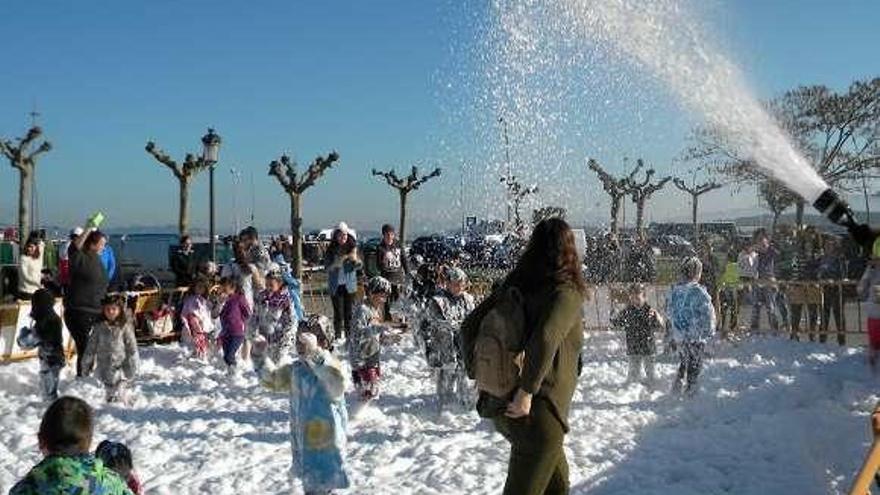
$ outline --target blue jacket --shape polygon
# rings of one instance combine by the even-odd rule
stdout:
[[[100,258],[106,274],[109,281],[113,280],[116,273],[116,260],[114,252],[111,246],[108,243],[100,254]]]
[[[674,285],[667,296],[666,301],[666,312],[672,326],[672,339],[677,342],[700,342],[704,343],[714,336],[716,324],[716,317],[712,300],[705,288],[697,282],[690,281]]]

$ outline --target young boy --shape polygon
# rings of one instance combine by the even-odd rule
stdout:
[[[128,487],[135,495],[143,495],[143,487],[134,469],[133,462],[133,457],[130,450],[125,444],[108,440],[101,441],[95,451],[95,457],[103,462],[106,467],[114,471],[121,479],[125,480]]]
[[[441,409],[457,401],[463,405],[468,406],[474,397],[462,361],[459,356],[459,332],[461,323],[476,305],[473,296],[466,292],[469,278],[461,268],[447,267],[443,276],[445,281],[443,289],[428,301],[424,337],[426,352],[426,359],[429,365],[435,372],[438,402]]]
[[[653,385],[655,378],[654,357],[656,353],[655,332],[663,328],[664,321],[661,315],[647,303],[645,289],[642,284],[634,284],[628,289],[629,304],[616,315],[611,321],[613,326],[621,329],[625,332],[627,352],[629,363],[627,383],[632,383],[641,380],[642,367],[645,375],[644,384]]]
[[[59,374],[65,363],[62,332],[62,323],[61,319],[54,310],[55,299],[51,292],[45,289],[40,289],[33,293],[31,316],[34,322],[33,328],[23,328],[18,340],[19,346],[23,349],[30,349],[37,348],[40,365],[40,385],[43,398],[48,401],[53,401],[58,398],[58,392]]]
[[[125,483],[118,475],[89,453],[92,441],[94,426],[93,412],[90,406],[80,399],[72,397],[61,397],[50,405],[43,416],[38,433],[39,447],[45,458],[9,491],[10,495],[36,495],[62,493],[83,493],[109,495],[133,495]]]
[[[366,297],[363,303],[356,309],[351,333],[348,340],[348,349],[353,381],[361,399],[366,402],[377,397],[379,392],[381,341],[381,336],[388,331],[384,323],[384,311],[388,298],[393,290],[391,282],[380,276],[375,276],[368,281],[366,288]]]

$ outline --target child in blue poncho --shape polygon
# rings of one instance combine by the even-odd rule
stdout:
[[[278,367],[266,357],[267,342],[258,336],[251,356],[262,386],[275,392],[288,392],[290,397],[290,421],[292,462],[291,471],[293,479],[300,481],[306,494],[322,494],[349,487],[349,481],[345,459],[347,416],[344,394],[345,382],[341,364],[329,351],[319,346],[317,335],[302,331],[298,336],[296,345],[298,357],[294,362]]]

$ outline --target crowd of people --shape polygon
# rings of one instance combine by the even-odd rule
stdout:
[[[342,222],[334,230],[323,260],[333,315],[305,313],[300,282],[294,275],[283,239],[275,239],[268,248],[251,226],[232,239],[234,258],[220,267],[197,262],[190,238],[184,236],[170,262],[179,282],[189,288],[178,310],[182,346],[196,363],[222,365],[232,381],[252,372],[264,389],[290,396],[292,471],[307,493],[325,493],[350,486],[345,444],[348,418],[345,389],[351,381],[357,402],[370,405],[382,392],[383,350],[391,343],[411,335],[432,374],[439,409],[477,409],[511,444],[505,493],[567,493],[568,469],[562,445],[569,428],[568,413],[582,367],[583,313],[588,281],[570,228],[562,219],[552,218],[538,223],[512,270],[480,301],[469,292],[469,275],[454,262],[430,264],[408,259],[391,225],[382,226],[382,240],[373,255],[380,274],[367,278],[355,234]],[[717,331],[737,327],[738,302],[747,297],[753,306],[753,326],[764,311],[773,329],[791,324],[802,311],[819,316],[819,309],[792,304],[781,312],[783,293],[774,286],[781,251],[762,231],[719,269],[709,247],[683,259],[662,309],[649,305],[645,289],[657,272],[646,242],[624,260],[631,263],[627,305],[612,316],[611,325],[625,333],[628,382],[656,386],[655,356],[659,337],[678,353],[679,366],[670,388],[672,394],[697,395],[706,347]],[[118,443],[104,451],[122,452],[123,461],[112,465],[123,477],[115,480],[100,455],[89,455],[94,412],[78,399],[58,396],[59,372],[65,365],[61,324],[52,290],[40,285],[31,292],[33,325],[20,333],[19,345],[38,349],[41,393],[50,402],[38,435],[45,459],[11,493],[40,493],[47,483],[100,487],[107,493],[129,493],[130,487],[140,488],[127,447]],[[103,258],[106,238],[92,226],[72,233],[63,288],[63,317],[77,348],[76,377],[95,375],[104,388],[106,401],[128,403],[127,394],[137,376],[139,358],[130,310],[124,298],[107,293],[109,276]],[[880,277],[880,251],[862,281],[861,294],[871,303]],[[842,269],[832,254],[816,260],[814,269],[821,274]],[[786,262],[799,278],[810,269],[810,259],[798,257]],[[880,333],[880,304],[868,313],[869,327]],[[25,250],[39,258],[39,241]],[[823,253],[834,253],[832,245],[822,244]]]

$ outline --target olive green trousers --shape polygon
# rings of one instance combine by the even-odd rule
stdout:
[[[503,495],[567,495],[570,491],[568,464],[563,450],[564,432],[562,425],[552,411],[549,402],[539,397],[534,397],[529,417],[512,419],[502,415],[492,419],[496,429],[512,444],[508,468],[508,474],[504,489]]]

